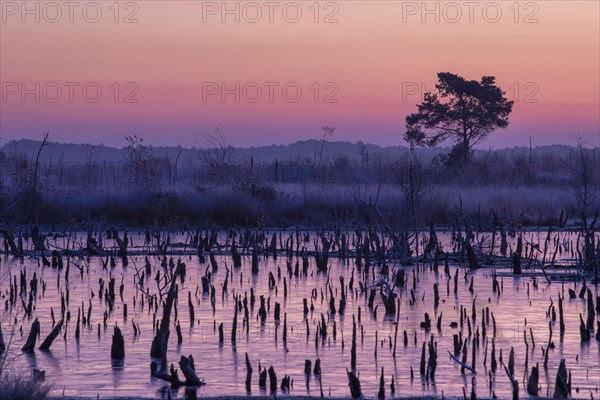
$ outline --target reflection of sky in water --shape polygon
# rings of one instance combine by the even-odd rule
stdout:
[[[409,305],[410,292],[402,292],[401,299],[397,352],[394,360],[390,346],[395,331],[394,318],[384,318],[384,308],[378,296],[377,320],[367,308],[367,298],[349,292],[345,313],[327,317],[328,299],[321,300],[321,290],[325,291],[327,275],[316,274],[312,258],[308,278],[287,277],[285,258],[262,260],[260,273],[256,276],[250,275],[250,260],[244,258],[242,269],[233,271],[233,279],[228,282],[228,293],[223,297],[221,288],[226,274],[225,264],[232,266],[231,258],[216,256],[220,267],[213,277],[216,293],[216,311],[213,316],[209,298],[198,295],[194,315],[201,321],[190,328],[187,301],[188,292],[194,294],[207,265],[199,265],[196,257],[185,257],[187,276],[180,293],[177,309],[184,342],[178,347],[175,329],[171,331],[168,360],[177,364],[180,355],[193,354],[198,373],[208,383],[198,391],[200,395],[245,395],[245,351],[249,354],[254,369],[252,395],[264,394],[258,388],[258,361],[266,368],[273,364],[279,380],[287,373],[295,380],[292,394],[320,396],[319,383],[312,375],[307,386],[303,373],[305,359],[321,359],[324,395],[349,396],[345,370],[350,364],[352,316],[362,309],[363,340],[358,326],[357,363],[364,395],[376,396],[382,366],[384,368],[387,395],[392,373],[396,382],[396,395],[433,395],[462,396],[462,387],[475,384],[478,397],[489,396],[488,374],[483,365],[485,341],[477,349],[477,375],[460,375],[460,367],[450,360],[447,351],[452,351],[452,337],[460,328],[449,328],[450,322],[459,320],[460,305],[465,306],[470,317],[473,298],[477,294],[477,324],[481,324],[481,312],[488,306],[495,316],[497,327],[496,354],[507,362],[511,346],[515,348],[516,374],[522,396],[526,391],[524,380],[525,344],[522,339],[525,319],[533,331],[535,347],[531,346],[529,335],[529,367],[540,363],[541,395],[552,395],[556,370],[561,357],[565,357],[573,378],[573,397],[588,398],[600,384],[600,345],[593,338],[589,343],[581,344],[579,334],[579,312],[586,316],[586,303],[583,299],[569,300],[567,290],[573,283],[548,285],[543,277],[538,279],[539,289],[534,289],[531,277],[513,278],[507,269],[497,270],[504,290],[500,298],[493,295],[491,271],[483,269],[473,273],[475,294],[468,292],[469,281],[464,280],[464,270],[459,270],[458,297],[454,296],[452,279],[447,293],[447,281],[441,265],[439,275],[427,267],[416,274],[416,304]],[[8,358],[10,366],[26,370],[33,367],[46,370],[47,379],[54,382],[53,394],[92,396],[140,396],[161,397],[165,383],[150,377],[150,350],[153,316],[146,301],[142,308],[139,294],[133,307],[135,266],[143,267],[143,257],[137,256],[124,271],[120,265],[111,270],[104,270],[98,257],[90,260],[90,274],[81,278],[77,269],[71,266],[69,283],[71,319],[66,328],[67,341],[63,340],[64,330],[55,341],[50,352],[35,351],[35,355],[21,354],[20,349],[26,338],[32,321],[22,320],[22,312],[17,313],[18,326]],[[24,259],[29,280],[34,272],[47,283],[44,297],[36,300],[34,316],[40,319],[43,339],[51,329],[50,307],[54,309],[56,318],[60,320],[60,292],[68,287],[61,270],[61,290],[56,287],[58,271],[50,268],[36,269],[37,259]],[[438,365],[435,382],[420,381],[419,370],[421,344],[431,336],[419,328],[425,311],[430,314],[438,347]],[[234,351],[231,341],[233,293],[250,293],[250,287],[254,288],[257,299],[247,334],[240,313],[237,342]],[[557,320],[553,325],[555,349],[550,351],[548,372],[543,370],[542,347],[546,347],[549,331],[546,313],[552,297],[558,311],[557,294],[564,290],[564,303],[566,332],[561,342]],[[98,323],[102,324],[105,303],[97,296],[99,277],[108,280],[111,271],[116,280],[117,300],[106,329],[102,328],[98,340]],[[126,356],[124,362],[110,362],[110,348],[114,323],[118,324],[124,334]],[[91,328],[83,327],[78,345],[74,338],[77,309],[84,302],[86,315],[91,291],[97,294],[92,300]],[[331,271],[336,307],[340,301],[338,276],[345,275],[347,285],[354,263],[333,261]],[[500,365],[492,379],[496,396],[510,397],[509,380]],[[20,261],[2,259],[1,291],[5,295],[8,290],[8,270],[14,277],[21,268]],[[315,312],[309,315],[310,337],[306,339],[306,324],[303,318],[303,298],[309,298],[314,287],[320,292],[314,302]],[[283,321],[278,327],[272,322],[275,302],[281,303],[281,318],[287,312],[288,334],[287,348],[282,344]],[[261,295],[271,296],[271,307],[266,325],[262,326],[256,320]],[[315,330],[322,311],[326,315],[329,336],[315,345]],[[128,304],[128,321],[123,321],[123,303],[119,297],[119,287],[122,275],[125,283],[124,302]],[[11,335],[8,322],[16,316],[6,312],[2,315],[4,339],[7,343]],[[151,291],[157,290],[153,278],[161,267],[159,258],[151,258],[154,270],[151,279],[145,280]],[[438,283],[441,301],[436,313],[433,307],[433,283]],[[224,324],[225,342],[220,346],[214,322]],[[278,282],[278,291],[268,289],[268,271],[273,272]],[[141,336],[134,338],[131,318],[141,327]],[[443,313],[443,329],[439,332],[435,325],[439,313]],[[288,280],[288,298],[283,297],[283,276]],[[374,357],[376,329],[379,338],[378,357]],[[403,344],[403,330],[408,332],[409,344],[405,348]],[[406,269],[411,287],[414,266]],[[448,247],[448,235],[438,235],[443,244]],[[333,339],[333,320],[337,328],[337,338]],[[354,288],[358,287],[359,275],[356,270]],[[416,373],[414,380],[410,379],[410,366]],[[537,234],[528,234],[527,240],[537,239]],[[142,239],[136,236],[133,243],[141,245]],[[574,242],[577,236],[572,235],[566,240]],[[491,341],[491,320],[487,332]],[[282,276],[279,280],[277,267],[281,268]],[[372,285],[370,273],[366,286]],[[24,332],[22,336],[18,329],[22,324]],[[590,285],[595,297],[598,290]],[[450,267],[452,277],[457,267]],[[469,364],[472,347],[469,343]]]

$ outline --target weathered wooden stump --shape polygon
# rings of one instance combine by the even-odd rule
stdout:
[[[280,319],[280,303],[276,302],[275,305],[274,313],[274,317],[275,323],[279,323]]]
[[[562,398],[568,398],[569,393],[569,389],[567,381],[568,378],[567,373],[565,361],[566,360],[562,359],[559,366],[556,377],[553,398],[557,399]]]
[[[63,321],[61,318],[61,320],[53,329],[40,346],[39,349],[42,350],[49,350],[53,342],[59,334],[62,328],[64,319]],[[1,333],[0,335],[0,340],[1,338]]]
[[[565,327],[563,309],[562,297],[559,293],[558,297],[559,313],[560,332],[560,336],[563,336],[565,331]]]
[[[594,327],[593,327],[596,316],[594,304],[594,299],[591,291],[588,287],[587,292],[587,321],[586,326],[588,330],[593,330]]]
[[[272,394],[276,393],[277,389],[277,379],[276,374],[274,370],[273,366],[270,366],[268,370],[269,379],[270,385],[270,390]]]
[[[581,340],[582,342],[589,341],[590,339],[590,333],[588,329],[588,328],[583,320],[582,316],[583,315],[579,314],[580,320],[580,334]]]
[[[245,384],[246,388],[246,391],[249,392],[251,391],[251,379],[253,370],[247,353],[245,353],[245,357],[246,369],[247,371]]]
[[[266,388],[267,373],[267,369],[265,368],[261,370],[259,364],[259,388],[264,389]]]
[[[251,261],[252,269],[252,274],[257,274],[259,271],[259,262],[258,255],[255,248],[254,250],[253,248]]]
[[[289,392],[290,390],[290,385],[291,379],[289,375],[285,375],[282,380],[280,388],[282,391],[283,392]]]
[[[516,274],[522,274],[521,262],[522,244],[522,237],[523,236],[519,235],[517,243],[517,246],[512,258],[513,268],[513,273]]]
[[[31,327],[31,329],[25,344],[22,348],[22,351],[26,352],[30,352],[34,351],[37,337],[40,335],[40,323],[38,319],[36,318]]]
[[[382,366],[381,371],[380,381],[378,393],[377,397],[380,399],[384,399],[385,398],[385,394],[384,375],[384,370]]]
[[[191,355],[187,357],[181,356],[179,363],[180,368],[183,374],[186,379],[185,384],[188,386],[202,386],[203,382],[197,375],[195,368],[193,357]]]
[[[528,380],[527,390],[528,394],[533,395],[531,396],[536,396],[538,395],[539,377],[539,364],[536,364],[536,366],[532,367],[531,373]]]
[[[368,306],[371,310],[373,308],[373,304],[375,299],[376,293],[377,292],[373,289],[371,289],[369,297]]]
[[[312,368],[312,364],[311,360],[306,359],[305,362],[304,372],[307,377],[311,374]]]
[[[119,327],[115,326],[114,329],[114,333],[112,338],[111,355],[111,359],[123,359],[125,356],[124,342],[124,338]]]
[[[346,369],[349,382],[349,385],[352,398],[357,399],[358,399],[362,398],[362,394],[360,382],[356,375],[352,372],[348,371],[348,369]]]

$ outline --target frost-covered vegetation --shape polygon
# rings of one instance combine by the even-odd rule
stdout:
[[[469,217],[484,223],[490,219],[492,209],[505,224],[558,225],[568,220],[567,216],[579,219],[582,213],[591,218],[600,208],[600,151],[583,145],[488,151],[476,151],[467,163],[453,161],[445,149],[419,149],[412,152],[404,148],[381,148],[369,145],[328,142],[327,131],[320,141],[305,142],[302,151],[290,154],[286,147],[239,149],[229,144],[218,129],[215,134],[205,138],[205,145],[200,149],[156,148],[147,145],[139,137],[128,137],[128,146],[120,150],[97,146],[30,143],[29,151],[19,142],[7,143],[0,153],[1,174],[0,187],[1,216],[4,223],[16,224],[33,223],[59,224],[98,221],[138,225],[188,223],[210,223],[254,226],[262,223],[272,226],[304,225],[309,226],[351,226],[370,223],[374,210],[391,221],[417,221],[421,224],[453,224],[458,218]]]

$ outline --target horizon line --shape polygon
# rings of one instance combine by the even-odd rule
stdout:
[[[556,143],[526,146],[528,145],[520,145],[499,147],[489,146],[477,146],[473,151],[490,151],[518,149],[535,149],[556,146],[566,147],[568,148],[578,146],[574,138],[573,144]],[[294,141],[285,144],[279,143],[274,143],[255,145],[243,145],[239,146],[233,141],[229,144],[233,149],[242,150],[247,150],[271,147],[287,147],[298,144],[308,142],[313,142],[320,143],[323,139],[313,138],[307,138]],[[391,144],[385,145],[363,141],[359,139],[355,141],[347,140],[326,140],[325,143],[334,144],[349,144],[354,146],[362,144],[383,149],[402,149],[411,150],[410,145],[406,144]],[[112,144],[85,142],[72,142],[48,140],[46,144],[83,146],[87,145],[100,146],[111,149],[122,150],[126,149],[127,145],[120,147]],[[176,149],[180,147],[186,150],[199,150],[208,148],[195,145],[191,147],[177,144],[167,145],[157,145],[144,142],[143,145],[149,148],[171,148]],[[5,142],[0,139],[0,149],[4,150],[8,145],[25,141],[29,141],[35,143],[41,143],[42,139],[35,139],[24,137],[17,139],[11,139]],[[441,146],[416,146],[413,150],[450,150],[453,145]],[[600,148],[600,144],[591,145],[585,142],[581,143],[587,148],[592,149],[596,149]]]

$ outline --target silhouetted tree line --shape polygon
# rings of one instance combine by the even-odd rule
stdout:
[[[138,138],[131,138],[124,159],[116,162],[95,161],[92,149],[83,162],[67,163],[58,157],[36,160],[6,148],[0,154],[0,196],[2,217],[30,223],[36,213],[35,207],[58,207],[58,203],[69,204],[69,213],[42,212],[39,219],[71,213],[75,218],[98,217],[128,219],[128,213],[134,214],[138,208],[149,208],[145,218],[176,218],[178,209],[210,197],[214,202],[205,204],[203,214],[209,218],[220,219],[236,213],[236,204],[256,204],[255,213],[275,213],[279,209],[294,210],[285,221],[302,220],[306,214],[316,210],[313,203],[318,198],[318,205],[328,209],[327,215],[339,213],[339,207],[348,215],[355,211],[346,209],[358,201],[380,204],[393,213],[393,205],[408,199],[428,208],[427,199],[444,188],[453,188],[458,192],[471,190],[491,191],[500,188],[513,188],[506,192],[507,201],[518,200],[517,189],[533,198],[542,188],[556,192],[556,208],[591,215],[597,210],[600,199],[600,153],[598,149],[588,149],[581,143],[565,152],[555,154],[519,151],[514,153],[497,151],[477,152],[465,162],[449,166],[447,153],[442,153],[430,160],[423,160],[413,154],[396,157],[380,154],[340,154],[336,156],[295,157],[267,162],[250,158],[234,159],[221,147],[215,154],[210,147],[199,150],[196,158],[177,159],[159,154]],[[533,209],[532,213],[552,214],[558,210],[544,210]],[[219,215],[211,216],[210,207],[219,209]],[[33,202],[33,184],[40,201]],[[494,205],[483,204],[484,211]],[[123,210],[115,214],[114,209]]]

